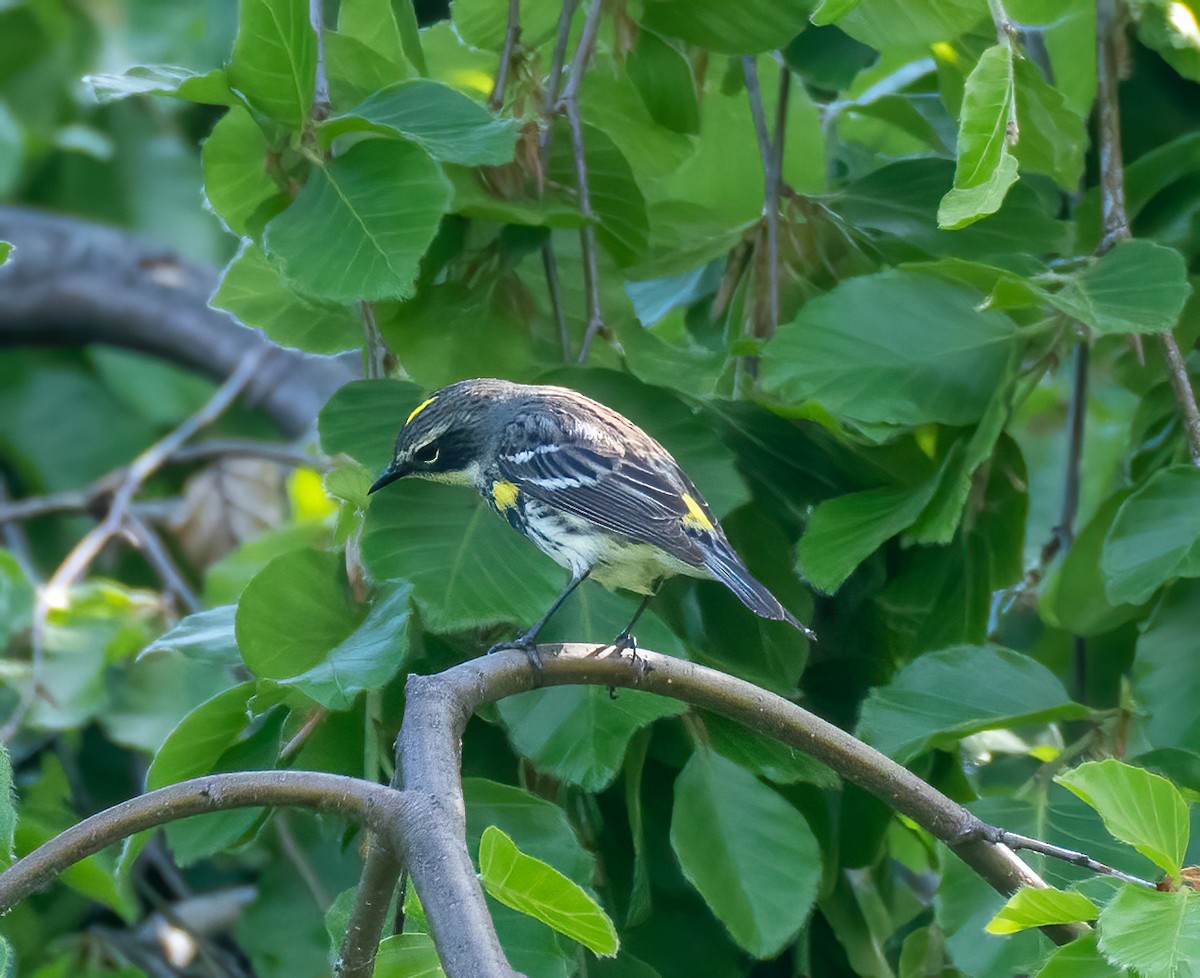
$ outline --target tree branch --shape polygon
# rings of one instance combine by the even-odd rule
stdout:
[[[172,558],[158,534],[139,516],[131,510],[126,513],[123,525],[132,542],[158,576],[165,591],[174,595],[182,606],[185,613],[193,613],[201,609],[202,603]]]
[[[58,835],[13,864],[0,877],[0,913],[5,913],[75,863],[132,835],[188,816],[243,807],[274,806],[302,807],[337,814],[363,823],[398,848],[401,844],[401,823],[406,815],[405,796],[391,788],[358,779],[319,772],[287,771],[265,771],[214,775],[185,781],[138,796],[90,817]]]
[[[995,843],[1007,846],[1011,849],[1033,851],[1086,869],[1097,874],[1110,876],[1152,890],[1157,889],[1154,883],[1123,872],[1100,862],[1083,853],[1057,846],[999,828],[993,826],[989,832],[989,838]]]
[[[520,34],[519,8],[521,0],[509,0],[508,9],[507,25],[504,42],[493,90],[488,101],[488,107],[493,111],[498,111],[502,106],[508,73],[515,46]]]
[[[1131,238],[1124,188],[1124,169],[1120,138],[1120,115],[1118,98],[1120,47],[1125,27],[1123,15],[1114,0],[1097,0],[1097,71],[1098,75],[1097,102],[1099,137],[1098,151],[1103,233],[1098,253],[1102,254],[1120,242]],[[1180,411],[1192,463],[1200,467],[1200,412],[1184,359],[1172,332],[1164,332],[1159,337],[1166,361],[1168,378]]]
[[[252,351],[264,347],[275,351],[246,389],[245,400],[266,410],[288,437],[297,437],[309,430],[320,409],[338,387],[362,375],[355,353],[326,358],[276,347],[265,336],[207,305],[217,285],[218,271],[211,266],[184,261],[158,244],[125,231],[71,218],[0,206],[0,238],[18,245],[10,260],[0,267],[0,346],[79,345],[105,343],[162,357],[222,380]]]
[[[469,661],[434,676],[408,676],[405,714],[398,744],[398,762],[407,801],[426,817],[413,816],[408,824],[407,862],[444,968],[449,977],[513,974],[502,955],[466,845],[461,773],[461,737],[469,716],[481,705],[534,688],[536,681],[530,662],[523,652],[507,651]],[[542,685],[584,684],[636,688],[675,698],[724,715],[779,742],[801,749],[909,817],[939,839],[1001,893],[1012,893],[1021,886],[1045,887],[1045,883],[1008,848],[993,842],[987,833],[996,831],[898,764],[834,726],[786,700],[749,683],[684,660],[639,649],[640,669],[627,658],[594,655],[595,645],[541,645]],[[1087,930],[1073,924],[1045,929],[1060,944]]]

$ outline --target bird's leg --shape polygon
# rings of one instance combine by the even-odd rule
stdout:
[[[539,680],[542,672],[542,664],[536,648],[535,638],[543,626],[573,592],[587,577],[591,569],[573,577],[564,589],[556,598],[544,615],[520,636],[512,640],[498,642],[487,650],[489,654],[506,649],[519,649],[525,652],[529,659]]]
[[[655,596],[662,582],[662,577],[651,584],[651,589],[643,598],[637,609],[627,625],[609,646],[603,646],[597,649],[592,655],[598,654],[605,648],[612,648],[612,654],[620,656],[624,651],[628,650],[632,652],[632,660],[638,661],[636,640],[632,634],[632,630]]]

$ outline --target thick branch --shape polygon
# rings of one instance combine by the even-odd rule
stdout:
[[[274,347],[260,331],[249,329],[207,304],[219,280],[216,268],[186,261],[156,243],[121,230],[79,220],[10,207],[0,207],[0,239],[16,243],[17,249],[0,271],[0,345],[75,345],[105,343],[160,356],[222,380],[253,350],[269,347],[275,351],[246,388],[246,401],[263,407],[289,437],[307,432],[322,406],[336,389],[362,374],[355,354],[320,357]]]
[[[80,860],[141,831],[147,830],[188,816],[243,807],[292,806],[337,814],[365,824],[397,847],[401,844],[401,821],[406,812],[404,796],[392,788],[349,777],[318,772],[288,771],[266,771],[212,775],[186,781],[138,796],[86,819],[21,858],[0,876],[0,913],[6,912]]]
[[[460,770],[462,733],[469,717],[480,705],[533,688],[536,678],[525,654],[513,651],[477,658],[434,676],[409,676],[398,755],[406,798],[430,817],[412,817],[407,838],[408,866],[422,901],[445,971],[450,978],[513,974],[502,954],[464,841],[465,822]],[[639,650],[644,669],[638,669],[628,659],[592,655],[596,646],[587,645],[541,646],[544,685],[588,684],[637,688],[667,696],[725,715],[764,735],[805,751],[914,821],[942,841],[998,891],[1009,894],[1021,886],[1044,887],[1045,883],[1008,848],[989,841],[993,829],[901,766],[840,729],[780,697],[744,681],[683,660]],[[1052,938],[1063,943],[1083,933],[1082,927],[1066,925],[1047,929]]]

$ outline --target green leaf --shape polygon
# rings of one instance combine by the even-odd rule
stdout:
[[[230,86],[241,94],[250,105],[267,116],[298,130],[302,128],[312,103],[317,59],[317,39],[309,19],[308,0],[243,0],[239,5],[239,27],[227,72]]]
[[[11,243],[4,241],[0,241],[0,265],[4,264],[13,251],[13,246]]]
[[[1187,805],[1178,789],[1166,778],[1111,758],[1101,761],[1088,762],[1055,777],[1057,781],[1098,811],[1109,832],[1116,838],[1131,845],[1174,878],[1179,876],[1187,847],[1190,829]]]
[[[373,974],[374,978],[445,978],[432,938],[425,934],[402,934],[385,938],[380,944],[375,960]]]
[[[1084,166],[1084,154],[1088,143],[1084,119],[1069,107],[1063,95],[1044,80],[1040,71],[1030,60],[1019,58],[1013,63],[1016,111],[1019,129],[1018,139],[1012,150],[1023,170],[1047,174],[1065,190],[1073,193],[1078,189]]]
[[[0,550],[0,654],[7,647],[12,638],[30,626],[34,602],[34,590],[17,558],[6,550]]]
[[[915,425],[932,422],[960,425],[980,420],[1011,367],[1016,351],[1015,324],[999,311],[978,312],[978,294],[926,275],[891,270],[844,280],[831,291],[808,301],[793,321],[783,325],[762,353],[761,378],[764,389],[780,400],[793,403],[815,401],[832,414],[863,424]],[[887,329],[881,328],[879,310],[888,309]]]
[[[1054,888],[1035,888],[1024,886],[1008,899],[1004,906],[985,927],[988,933],[1005,935],[1034,927],[1095,919],[1099,909],[1093,902],[1081,893],[1064,891]]]
[[[811,5],[800,0],[745,0],[737,5],[721,0],[656,0],[645,5],[642,22],[647,28],[723,54],[748,54],[783,48],[806,26]]]
[[[290,207],[266,226],[265,245],[268,255],[280,262],[286,278],[302,291],[316,297],[343,303],[410,296],[420,259],[428,247],[449,204],[451,189],[436,163],[418,146],[403,141],[369,140],[356,145],[327,164],[314,166],[306,183]]]
[[[1037,973],[1036,978],[1127,978],[1127,972],[1122,968],[1109,962],[1100,952],[1097,946],[1097,934],[1093,931],[1056,949],[1046,961],[1045,965]]]
[[[0,978],[13,978],[16,974],[16,968],[17,960],[11,944],[6,937],[0,935]]]
[[[1200,581],[1180,581],[1165,592],[1138,636],[1133,671],[1133,694],[1139,704],[1153,704],[1153,709],[1142,710],[1136,721],[1141,733],[1153,747],[1181,748],[1200,753],[1200,716],[1193,707],[1200,697],[1200,670],[1196,669],[1192,640],[1200,631]]]
[[[500,119],[479,104],[452,88],[426,79],[415,79],[397,83],[374,93],[355,107],[324,122],[317,131],[325,146],[344,133],[365,131],[381,133],[407,139],[420,145],[435,159],[467,165],[501,165],[512,161],[520,121],[511,119]]]
[[[466,836],[469,849],[476,850],[487,826],[495,826],[505,832],[525,852],[547,863],[586,889],[593,884],[596,872],[596,857],[581,844],[566,812],[559,805],[519,787],[481,778],[463,778],[463,789],[466,808]]]
[[[392,459],[397,435],[409,414],[427,395],[415,385],[404,381],[388,379],[352,381],[338,389],[323,408],[318,420],[318,429],[323,450],[331,456],[343,453],[357,460],[375,475]]]
[[[806,783],[825,788],[837,788],[841,782],[838,776],[826,765],[800,750],[782,743],[772,737],[752,731],[738,723],[718,714],[705,713],[703,717],[704,728],[710,745],[714,750],[743,767],[779,784]]]
[[[938,211],[938,227],[945,229],[959,229],[998,210],[1011,186],[1017,179],[1018,162],[1010,150],[1010,139],[1016,139],[1015,87],[1012,50],[1007,43],[999,43],[986,50],[966,80],[957,145],[957,163],[953,188],[944,196]]]
[[[805,818],[773,790],[733,762],[702,748],[694,753],[676,779],[670,838],[683,872],[743,949],[758,958],[774,957],[793,939],[813,906],[821,876],[822,851]]]
[[[953,40],[987,18],[987,7],[976,0],[862,0],[839,20],[839,27],[854,38],[881,51],[911,48],[927,49],[933,42]]]
[[[903,764],[929,749],[950,747],[964,737],[985,730],[1085,717],[1088,710],[1072,702],[1059,680],[1041,663],[1011,650],[994,646],[958,646],[922,655],[899,671],[888,685],[872,688],[863,706],[857,735]]]
[[[398,582],[382,587],[372,600],[366,616],[358,627],[343,641],[329,650],[320,662],[298,675],[279,680],[280,684],[295,688],[330,710],[347,710],[361,691],[381,689],[401,670],[408,658],[408,622],[412,587],[406,582]]]
[[[1105,539],[1100,561],[1109,602],[1138,604],[1148,599],[1161,585],[1175,577],[1200,577],[1200,469],[1188,464],[1180,464],[1156,471],[1120,508]]]
[[[887,540],[911,526],[932,498],[941,480],[935,476],[913,488],[885,487],[839,496],[821,503],[813,510],[797,549],[797,557],[800,571],[813,586],[826,593],[834,593],[858,565]]]
[[[225,71],[220,69],[201,74],[185,68],[167,65],[136,65],[119,74],[84,75],[82,80],[100,103],[105,104],[136,95],[150,94],[171,96],[198,103],[216,105],[235,105],[238,99],[230,90]]]
[[[824,26],[832,24],[848,13],[858,4],[860,0],[819,0],[818,6],[811,15],[811,22],[817,26]]]
[[[1195,9],[1191,4],[1172,0],[1136,0],[1129,7],[1137,25],[1139,41],[1154,50],[1183,77],[1195,81],[1200,80],[1200,27],[1198,27]]]
[[[450,9],[455,31],[468,45],[488,51],[498,52],[502,49],[507,27],[507,5],[495,3],[491,0],[451,0]],[[556,0],[522,0],[520,11],[521,45],[531,51],[554,36],[561,6]]]
[[[1109,960],[1135,971],[1143,978],[1185,978],[1196,974],[1196,962],[1200,960],[1200,893],[1187,889],[1171,892],[1153,892],[1128,883],[1099,915],[1099,948]]]
[[[287,200],[266,170],[267,142],[260,128],[249,111],[240,106],[232,106],[218,121],[202,145],[201,154],[204,173],[205,196],[211,208],[234,234],[258,236],[265,220],[286,205]]]
[[[650,30],[639,30],[626,64],[628,74],[654,122],[676,132],[693,134],[699,132],[699,111],[691,65],[683,53]]]
[[[520,851],[505,833],[493,825],[483,831],[480,844],[479,861],[482,883],[489,894],[506,905],[541,921],[559,932],[579,942],[600,956],[615,956],[619,946],[616,930],[607,914],[581,887],[549,865]]]
[[[526,626],[539,619],[566,582],[566,572],[494,514],[472,490],[407,479],[372,496],[362,539],[363,560],[374,579],[401,579],[411,581],[425,626],[437,632],[448,632],[511,621]]]
[[[1071,279],[1061,291],[1049,295],[1049,302],[1101,334],[1118,333],[1159,333],[1168,331],[1174,327],[1192,290],[1187,278],[1187,268],[1184,256],[1174,249],[1146,240],[1131,240],[1122,242]]]
[[[238,254],[224,270],[220,283],[209,303],[214,307],[228,312],[248,327],[262,329],[268,337],[278,344],[320,354],[334,353],[359,347],[363,344],[363,326],[360,314],[352,306],[332,303],[310,298],[291,289],[257,245],[246,240]]]
[[[301,549],[273,558],[250,582],[239,601],[236,619],[237,642],[246,666],[260,679],[283,679],[319,664],[327,651],[345,640],[360,622],[362,616],[351,596],[345,580],[344,559],[333,552]]]

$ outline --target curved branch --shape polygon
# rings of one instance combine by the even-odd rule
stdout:
[[[398,745],[398,760],[407,801],[415,807],[406,836],[407,865],[421,899],[445,972],[451,978],[513,975],[499,945],[465,843],[465,819],[461,780],[461,737],[468,719],[479,706],[535,687],[535,675],[524,652],[511,651],[474,659],[433,676],[408,676],[406,709]],[[674,698],[721,714],[778,741],[803,750],[913,820],[943,842],[1000,893],[1011,893],[1021,886],[1043,887],[1047,884],[1008,848],[988,840],[992,828],[900,765],[836,727],[783,698],[747,682],[684,660],[639,649],[640,669],[627,658],[594,655],[595,645],[541,645],[542,685],[586,684],[637,688]],[[1086,927],[1065,925],[1045,929],[1060,944],[1080,935]],[[417,807],[429,817],[416,816]]]
[[[396,849],[401,845],[402,821],[407,808],[403,794],[389,787],[341,775],[300,771],[266,771],[211,775],[174,784],[124,802],[81,821],[20,859],[0,875],[0,914],[5,913],[75,863],[138,832],[188,816],[237,808],[270,805],[302,807],[341,815],[367,825]]]
[[[207,304],[220,278],[213,267],[183,260],[162,246],[125,231],[75,219],[14,207],[0,207],[0,238],[17,246],[8,262],[0,269],[0,345],[79,345],[93,342],[106,343],[160,356],[219,379],[227,378],[247,355],[261,348],[272,350],[246,390],[247,398],[267,411],[286,434],[295,436],[307,431],[331,393],[362,373],[354,354],[322,358],[273,345],[259,330],[249,329]]]

